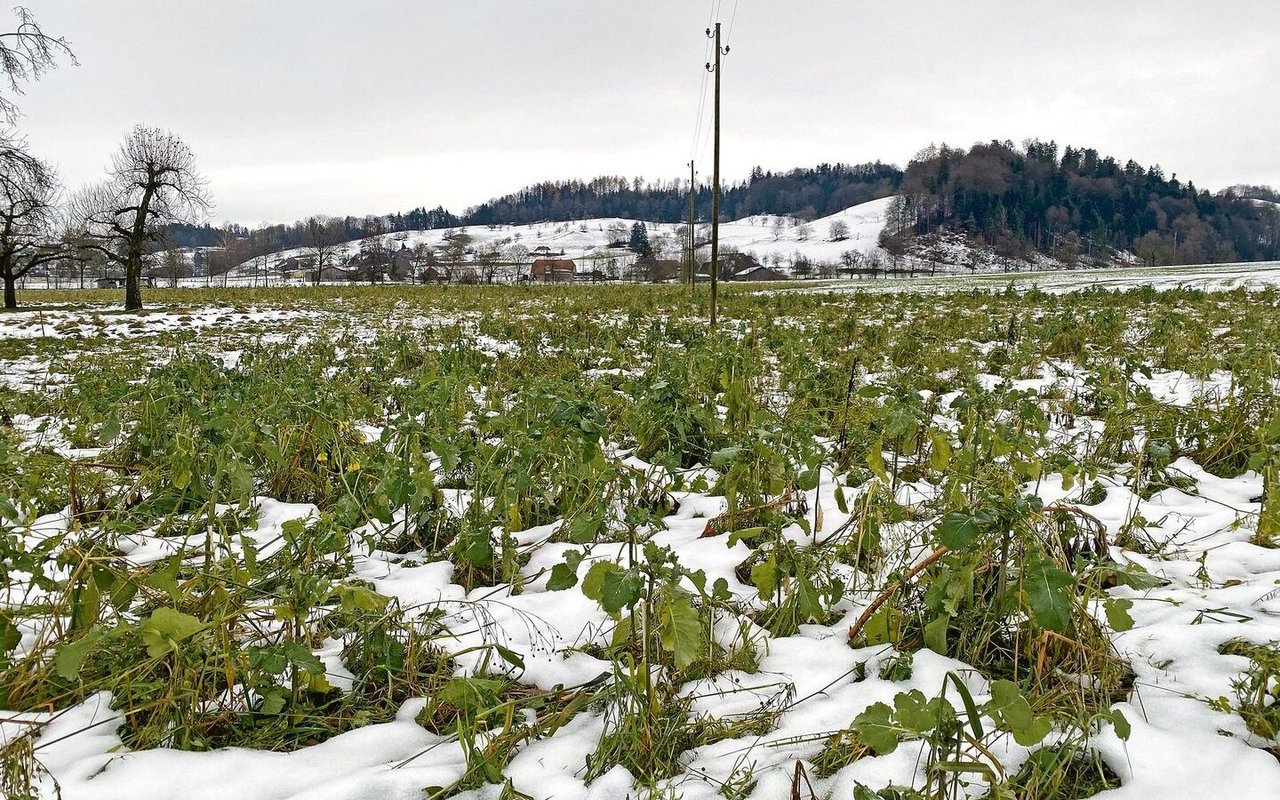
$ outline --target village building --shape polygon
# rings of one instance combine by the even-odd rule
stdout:
[[[736,273],[730,276],[729,280],[736,281],[769,281],[788,280],[790,277],[783,273],[768,267],[758,265]]]
[[[533,261],[530,274],[531,279],[552,282],[574,280],[577,271],[575,262],[571,259],[545,258],[538,258]]]

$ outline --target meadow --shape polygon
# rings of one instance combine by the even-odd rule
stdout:
[[[27,292],[29,307],[0,317],[0,789],[10,798],[613,798],[1116,798],[1280,795],[1280,289],[1208,291],[1186,287],[1046,290],[991,281],[944,292],[796,292],[735,285],[722,291],[719,329],[709,330],[705,296],[680,287],[381,287],[149,291],[147,312],[123,315],[112,292]]]

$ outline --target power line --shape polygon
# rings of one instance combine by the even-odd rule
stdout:
[[[729,46],[732,40],[734,25],[736,18],[736,14],[738,6],[738,0],[734,0],[734,5],[732,10],[726,38],[726,46]]]
[[[702,70],[701,81],[698,104],[698,110],[691,147],[690,158],[694,160],[699,154],[699,142],[701,138],[705,116],[707,90],[709,75],[706,71]],[[708,28],[710,28],[717,16],[719,0],[710,0],[709,5]],[[711,42],[704,38],[704,62],[709,62]]]
[[[698,103],[698,110],[693,137],[691,152],[691,158],[696,157],[697,155],[698,144],[701,134],[706,105],[706,94],[709,75],[704,68],[702,77],[700,93]]]

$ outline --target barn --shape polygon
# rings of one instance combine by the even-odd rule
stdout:
[[[576,263],[570,259],[538,258],[533,261],[531,269],[531,278],[535,280],[550,281],[573,281],[576,273]]]

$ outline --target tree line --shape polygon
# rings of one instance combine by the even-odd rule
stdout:
[[[166,227],[165,243],[184,248],[223,248],[229,237],[245,241],[255,237],[269,241],[279,249],[289,249],[308,246],[309,230],[319,221],[338,230],[343,241],[353,241],[383,232],[444,229],[470,224],[462,218],[439,206],[433,209],[417,208],[407,212],[398,212],[386,215],[332,217],[325,215],[316,215],[291,223],[263,225],[253,229],[230,221],[216,227],[208,222],[192,223],[175,223]]]
[[[337,229],[343,241],[360,240],[379,233],[504,224],[516,225],[615,217],[670,223],[682,222],[687,218],[689,186],[688,180],[655,181],[617,176],[602,176],[587,180],[545,181],[470,208],[458,216],[439,206],[380,216],[313,217],[288,224],[265,226],[256,231],[269,231],[267,238],[283,249],[309,246],[316,222]],[[758,214],[789,215],[809,219],[829,215],[855,205],[895,194],[902,182],[901,168],[876,162],[856,165],[827,164],[775,173],[756,166],[745,181],[726,184],[721,193],[722,219],[739,218]],[[229,226],[204,225],[173,225],[167,232],[166,240],[180,247],[224,247]],[[696,219],[708,222],[711,197],[710,184],[699,183],[695,195]],[[232,224],[229,231],[241,239],[249,239],[250,230]]]
[[[618,217],[670,223],[685,221],[688,211],[689,181],[683,180],[645,182],[642,178],[604,176],[585,181],[575,180],[541,182],[467,210],[463,224],[513,224]],[[756,166],[745,181],[723,185],[721,195],[722,219],[740,218],[760,214],[791,215],[810,219],[835,213],[848,207],[895,194],[902,180],[901,168],[876,162],[856,165],[827,164],[775,173]],[[710,220],[711,184],[699,183],[695,189],[696,218],[700,221]]]
[[[1057,143],[1029,140],[1019,147],[1008,141],[977,144],[967,150],[948,146],[930,147],[916,156],[906,168],[899,199],[892,205],[883,241],[889,250],[941,229],[960,231],[983,241],[1004,257],[1024,257],[1034,250],[1056,256],[1069,263],[1102,250],[1128,250],[1152,266],[1280,258],[1280,207],[1256,201],[1276,196],[1270,187],[1250,187],[1213,194],[1165,173],[1159,165],[1144,168],[1133,160],[1122,163],[1093,149],[1067,146],[1060,152]]]

